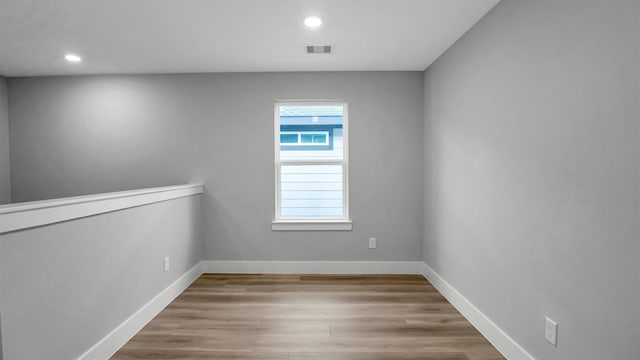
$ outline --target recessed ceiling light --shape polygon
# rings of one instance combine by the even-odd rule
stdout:
[[[83,61],[81,60],[83,59],[79,56],[74,54],[66,54],[65,57],[65,59],[69,62],[75,63]]]
[[[305,17],[304,23],[307,27],[311,28],[315,28],[319,27],[322,23],[322,20],[318,17],[314,16],[310,16],[306,18]]]

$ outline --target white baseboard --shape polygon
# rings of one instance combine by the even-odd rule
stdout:
[[[535,360],[535,358],[528,353],[517,343],[511,338],[489,318],[476,307],[450,284],[430,267],[425,263],[421,263],[421,272],[426,279],[492,344],[509,360]]]
[[[422,274],[421,269],[422,262],[414,261],[219,261],[214,260],[203,262],[203,273],[258,273],[281,274]]]
[[[199,262],[155,297],[148,302],[116,328],[78,358],[78,360],[108,359],[124,345],[150,321],[179,295],[194,281],[202,274],[202,262]]]

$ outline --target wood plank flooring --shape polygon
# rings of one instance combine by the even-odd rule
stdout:
[[[505,358],[421,276],[413,275],[242,275],[204,274],[111,358],[116,360],[135,359],[230,359],[263,360],[269,359],[292,360],[496,360]]]

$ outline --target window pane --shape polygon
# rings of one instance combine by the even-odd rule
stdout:
[[[291,133],[283,134],[281,132],[280,137],[280,143],[283,144],[297,144],[298,142],[298,134],[289,134]]]
[[[317,144],[322,144],[327,143],[327,136],[323,134],[314,134],[316,135],[312,135],[312,143]]]
[[[327,137],[328,137],[326,134],[310,133],[301,132],[301,143],[304,144],[328,144]]]
[[[279,106],[281,144],[286,144],[280,148],[280,159],[285,160],[308,160],[323,159],[340,160],[344,158],[344,151],[342,146],[343,122],[343,107],[334,105],[328,106],[321,105],[315,106],[295,105],[297,106]],[[288,143],[283,141],[283,136],[292,132],[300,133],[300,138]]]
[[[342,164],[328,165],[281,165],[280,218],[285,219],[316,218],[343,218],[343,199]]]

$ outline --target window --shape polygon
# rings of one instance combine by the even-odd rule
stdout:
[[[351,230],[348,207],[347,104],[340,102],[316,102],[312,103],[292,102],[278,102],[275,106],[275,168],[276,177],[275,218],[272,226],[273,230]]]
[[[293,149],[294,146],[300,146],[304,147],[315,146],[329,146],[329,140],[330,136],[328,131],[318,132],[320,131],[310,131],[303,129],[299,131],[290,131],[280,130],[280,149],[283,150]]]

